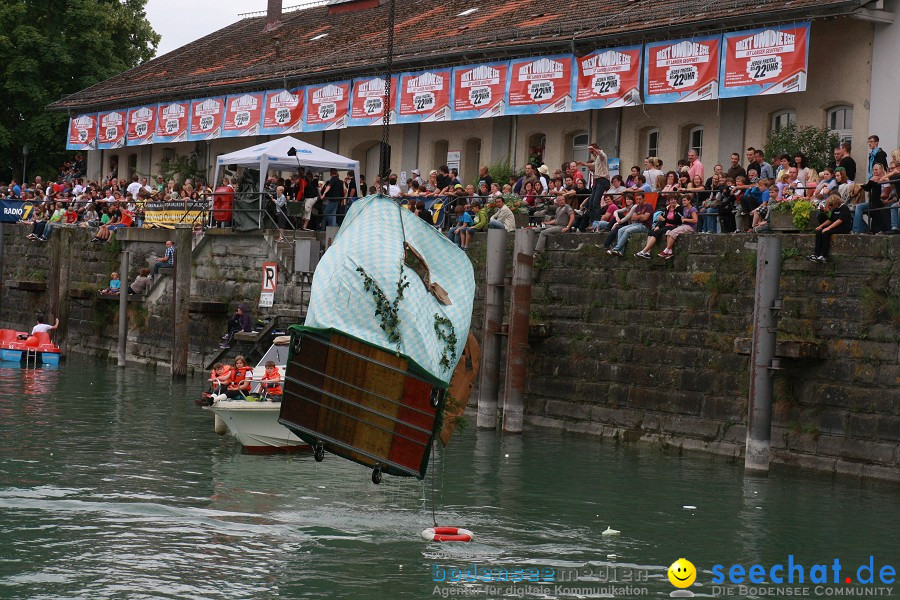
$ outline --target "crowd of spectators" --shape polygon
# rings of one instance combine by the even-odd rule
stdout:
[[[591,161],[566,163],[552,173],[547,165],[526,164],[523,171],[502,182],[492,180],[487,167],[481,167],[477,184],[464,185],[455,171],[444,166],[429,173],[426,182],[415,169],[402,192],[393,175],[382,186],[377,179],[370,192],[380,189],[444,231],[463,249],[467,248],[473,233],[494,227],[512,231],[516,226],[515,212],[529,217],[524,225],[539,230],[536,253],[544,251],[547,236],[558,233],[583,232],[608,232],[605,244],[610,256],[621,256],[631,234],[648,233],[648,243],[634,256],[648,260],[656,243],[662,247],[658,257],[672,259],[677,240],[681,235],[770,231],[771,208],[784,202],[789,213],[794,202],[810,203],[810,222],[820,242],[810,259],[821,263],[827,258],[829,237],[836,233],[900,234],[900,148],[888,153],[880,148],[878,136],[869,137],[868,164],[858,169],[847,141],[834,149],[834,162],[820,171],[810,167],[803,153],[766,157],[762,149],[748,148],[744,155],[733,153],[727,166],[717,164],[709,171],[693,149],[670,170],[659,157],[645,157],[643,167],[633,166],[626,173],[609,176],[606,154],[596,143],[589,147]]]

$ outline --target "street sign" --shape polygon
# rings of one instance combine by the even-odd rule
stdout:
[[[263,276],[262,281],[262,287],[260,296],[259,307],[272,307],[274,303],[274,295],[277,287],[278,269],[277,263],[273,262],[265,262],[262,267]]]

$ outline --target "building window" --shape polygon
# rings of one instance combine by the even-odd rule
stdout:
[[[175,150],[172,148],[164,148],[162,151],[162,161],[167,163],[175,160],[176,156]]]
[[[645,146],[646,150],[646,156],[651,157],[659,157],[659,139],[660,133],[659,129],[652,129],[646,132],[646,142]]]
[[[137,175],[137,154],[129,154],[127,163],[128,173],[128,177],[129,179],[136,175]]]
[[[852,141],[852,130],[853,108],[849,106],[838,106],[829,110],[827,114],[827,124],[830,130],[838,134],[841,142]]]
[[[546,135],[542,133],[535,133],[528,137],[528,147],[527,162],[537,166],[544,164],[544,153],[546,146]]]
[[[785,127],[791,123],[796,123],[796,115],[795,111],[786,110],[774,113],[772,117],[771,131],[776,132]]]
[[[703,139],[703,127],[694,127],[690,129],[688,137],[689,142],[688,147],[688,151],[693,150],[695,151],[698,157],[702,157]]]

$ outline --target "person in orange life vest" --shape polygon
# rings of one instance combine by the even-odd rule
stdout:
[[[267,361],[265,366],[266,370],[262,379],[265,391],[271,401],[280,403],[283,392],[281,384],[281,372],[273,361]]]
[[[233,398],[243,396],[249,393],[251,387],[253,376],[253,368],[248,366],[244,357],[240,355],[235,358],[232,378],[225,392],[226,398]]]
[[[205,405],[210,406],[216,401],[225,398],[225,392],[233,377],[234,371],[231,366],[220,363],[216,363],[213,367],[209,379],[211,392],[205,391],[201,393],[201,398],[196,401],[196,405],[203,406]]]

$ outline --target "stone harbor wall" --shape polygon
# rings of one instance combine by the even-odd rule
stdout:
[[[630,241],[626,259],[610,257],[601,249],[604,234],[568,234],[553,237],[535,269],[525,423],[590,434],[618,443],[644,442],[675,450],[703,450],[739,460],[746,434],[756,237],[751,235],[692,235],[679,240],[674,261],[632,259],[644,235]],[[783,238],[781,293],[784,305],[777,329],[782,370],[775,376],[773,455],[775,462],[850,475],[900,480],[900,239],[896,236],[836,236],[832,261],[822,266],[803,259],[812,249],[812,235],[790,235]],[[59,315],[64,324],[56,338],[65,351],[92,354],[103,360],[117,356],[118,299],[102,299],[97,292],[119,268],[121,249],[130,251],[131,267],[124,286],[173,238],[173,231],[130,229],[116,243],[90,244],[87,230],[60,227],[46,243],[26,241],[27,227],[8,224],[4,226],[0,327],[29,329],[37,315]],[[221,234],[214,230],[192,240],[189,368],[202,370],[215,354],[228,317],[240,302],[249,304],[254,320],[261,316],[279,317],[279,328],[301,320],[308,297],[309,279],[294,272],[290,247],[274,244],[271,234]],[[169,367],[173,341],[172,276],[163,274],[146,298],[129,302],[128,360]],[[486,236],[478,234],[468,250],[478,281],[472,330],[482,338]],[[258,309],[263,262],[279,265],[279,286],[272,309]]]
[[[609,256],[600,247],[605,234],[556,236],[538,263],[533,291],[531,352],[526,404],[526,423],[594,434],[621,442],[643,441],[669,448],[702,450],[737,458],[743,454],[750,374],[749,357],[755,278],[755,235],[694,235],[679,240],[674,261],[633,259],[646,236],[630,240],[626,259]],[[789,235],[783,239],[781,293],[784,304],[778,326],[778,351],[783,369],[775,377],[773,440],[773,461],[838,473],[900,480],[900,238],[893,236],[836,236],[830,263],[819,266],[804,259],[812,251],[812,235]]]

